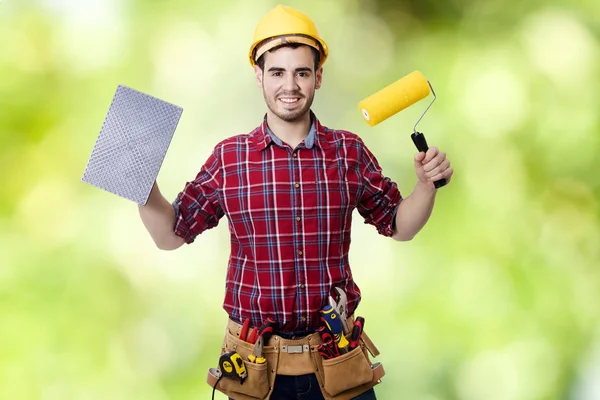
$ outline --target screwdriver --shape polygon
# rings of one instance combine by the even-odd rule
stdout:
[[[331,305],[326,305],[321,311],[322,319],[326,325],[333,334],[340,350],[343,351],[348,344],[347,340],[343,334],[342,325],[341,319],[339,315]]]
[[[360,340],[360,338],[364,329],[364,325],[365,321],[364,318],[359,316],[360,317],[357,317],[354,323],[351,335],[351,339],[349,345],[349,350],[353,350],[354,349],[359,346],[358,345]]]

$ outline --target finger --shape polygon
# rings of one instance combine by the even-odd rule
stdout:
[[[426,155],[425,152],[420,152],[416,153],[414,158],[415,162],[422,163],[422,162]]]
[[[435,158],[436,154],[437,156],[439,152],[439,149],[436,147],[430,147],[427,152],[426,155],[425,159],[422,161],[424,164],[431,161],[431,160]]]
[[[449,168],[445,170],[445,171],[434,176],[429,178],[430,181],[435,182],[442,179],[446,179],[446,182],[449,183],[453,174],[453,168]]]
[[[446,159],[443,162],[436,167],[428,171],[427,168],[424,168],[426,172],[426,176],[428,177],[432,177],[442,173],[447,169],[450,167],[450,160]]]
[[[424,163],[424,169],[427,173],[428,172],[434,169],[442,164],[446,159],[446,153],[442,152],[441,152],[436,155],[437,156],[427,163]]]

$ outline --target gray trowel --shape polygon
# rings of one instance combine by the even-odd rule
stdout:
[[[83,182],[143,205],[145,205],[164,159],[182,113],[182,108],[149,95],[119,84],[82,177]]]

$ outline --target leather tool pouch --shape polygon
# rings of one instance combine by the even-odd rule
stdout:
[[[317,350],[320,340],[317,334],[309,335],[306,340],[286,340],[274,335],[262,352],[267,361],[265,364],[254,364],[248,361],[248,355],[253,352],[253,345],[239,339],[239,327],[235,323],[229,322],[220,354],[232,350],[236,351],[245,362],[248,376],[242,385],[238,380],[225,377],[220,381],[216,389],[235,400],[245,400],[268,399],[274,386],[276,374],[297,375],[315,373],[325,400],[349,400],[365,392],[380,382],[385,373],[381,363],[371,364],[368,351],[374,356],[380,353],[364,332],[359,346],[355,349],[332,359],[323,359]],[[217,369],[211,368],[208,373],[207,382],[212,388],[216,382],[218,377]]]
[[[363,353],[362,349],[359,347],[351,351],[338,357],[331,359],[322,360],[323,382],[323,389],[331,396],[335,396],[343,392],[371,382],[373,373],[370,364]]]
[[[268,362],[261,364],[255,364],[248,361],[248,356],[253,353],[254,345],[241,340],[236,334],[227,329],[221,351],[221,354],[231,350],[236,351],[244,360],[248,376],[241,385],[239,380],[226,377],[221,379],[216,389],[228,396],[236,400],[249,400],[264,399],[268,398],[273,387],[278,360],[277,353],[274,346],[264,346],[263,353]],[[216,369],[210,368],[207,378],[207,383],[213,387],[216,382],[218,377]]]
[[[316,366],[316,375],[321,387],[322,394],[326,400],[347,400],[352,399],[367,391],[381,382],[381,378],[386,374],[381,363],[371,363],[364,340],[361,340],[360,345],[356,348],[346,353],[331,359],[323,359],[318,352],[313,353]],[[379,354],[376,348],[372,352]],[[349,334],[346,339],[351,339]],[[367,339],[368,343],[373,343]]]

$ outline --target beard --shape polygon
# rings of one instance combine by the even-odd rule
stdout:
[[[277,94],[274,98],[269,98],[266,93],[263,86],[263,94],[266,104],[270,111],[280,119],[286,122],[295,122],[301,120],[306,114],[309,111],[314,99],[315,92],[312,93],[309,98],[296,91],[287,93],[285,92]],[[280,97],[299,97],[297,104],[289,105],[289,106],[282,102],[277,100]]]

